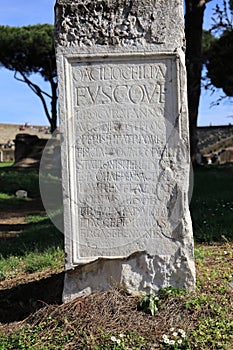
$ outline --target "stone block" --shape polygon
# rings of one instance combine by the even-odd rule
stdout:
[[[66,260],[67,271],[64,290],[64,300],[69,300],[81,293],[108,288],[114,284],[124,284],[130,291],[155,292],[160,288],[170,285],[187,288],[194,288],[195,282],[192,229],[188,205],[190,163],[189,156],[189,138],[186,87],[185,57],[183,49],[184,34],[182,1],[164,0],[151,1],[103,0],[56,0],[56,49],[59,87],[59,109],[62,138],[61,152],[62,160]]]

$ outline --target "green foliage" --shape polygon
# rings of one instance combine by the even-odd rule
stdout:
[[[191,332],[191,337],[192,341],[195,345],[196,348],[203,349],[223,349],[230,350],[233,343],[233,318],[228,316],[223,312],[216,317],[211,316],[203,317],[200,321],[196,329]]]
[[[46,336],[40,335],[46,330],[47,322],[51,322],[51,320],[48,320],[39,325],[35,325],[32,329],[28,324],[18,331],[10,333],[9,336],[3,335],[5,334],[0,334],[0,350],[27,350],[38,349],[49,350],[64,349],[67,341],[71,340],[74,336],[74,332],[64,332],[59,326],[49,334],[46,334]],[[57,321],[54,318],[53,322],[56,324]]]
[[[56,70],[55,53],[53,41],[53,37],[54,29],[52,25],[46,24],[39,24],[37,25],[20,27],[0,26],[0,62],[8,69],[25,73],[27,76],[33,73],[39,73],[44,79],[49,81],[56,77]]]
[[[198,295],[194,296],[191,296],[191,298],[188,298],[186,302],[186,308],[190,309],[193,308],[197,310],[201,310],[203,306],[203,304],[207,304],[210,300],[209,296],[207,295]]]
[[[231,11],[233,11],[233,0],[229,0],[229,6]]]
[[[45,220],[49,218],[48,217],[43,215],[37,215],[36,213],[34,216],[32,212],[30,216],[29,214],[25,219],[24,221],[27,223],[37,223]]]
[[[38,24],[33,26],[14,27],[6,26],[0,26],[0,63],[7,69],[14,71],[16,79],[27,84],[30,88],[40,99],[46,115],[50,123],[52,132],[56,129],[57,115],[57,79],[56,62],[54,44],[54,26],[47,24]],[[41,89],[39,86],[29,79],[32,73],[40,74],[45,81],[49,82],[50,86],[50,94]],[[51,99],[48,103],[47,99]],[[49,110],[51,107],[51,113]]]
[[[208,31],[207,30],[203,30],[202,37],[202,55],[203,63],[205,63],[207,59],[208,55],[208,53],[210,49],[213,44],[217,39]]]
[[[0,333],[0,350],[22,350],[37,349],[50,350],[63,349],[67,348],[67,342],[72,342],[73,337],[79,337],[79,342],[76,343],[75,349],[82,350],[88,349],[99,350],[136,350],[145,349],[144,344],[145,343],[144,338],[133,333],[107,334],[100,330],[100,336],[96,340],[91,333],[81,330],[67,331],[58,325],[58,321],[49,317],[42,324],[34,326],[33,328],[28,325],[24,326],[20,331],[10,333],[9,336]],[[50,327],[55,326],[52,332],[47,332],[48,323]],[[45,335],[41,335],[44,331]]]
[[[208,71],[207,76],[210,80],[211,84],[218,88],[222,88],[224,92],[227,96],[233,96],[233,69],[232,65],[233,49],[233,30],[226,30],[221,36],[220,38],[215,40],[211,45],[209,49],[206,54],[207,60],[206,66]]]
[[[158,295],[160,299],[164,299],[170,297],[180,297],[186,294],[188,292],[184,289],[171,286],[169,286],[167,287],[161,288],[158,293]]]
[[[152,294],[147,294],[142,297],[140,303],[139,301],[138,309],[150,314],[153,316],[155,315],[158,310],[158,303],[159,299],[156,295]]]

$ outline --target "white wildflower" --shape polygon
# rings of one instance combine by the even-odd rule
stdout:
[[[162,337],[164,339],[168,339],[168,336],[165,334],[163,334]]]
[[[178,334],[177,332],[173,332],[172,334],[175,338],[176,336],[177,338]]]
[[[171,333],[172,332],[176,329],[172,327],[173,328],[170,328]]]
[[[121,342],[121,340],[120,339],[116,339],[117,344],[120,344]]]
[[[120,333],[119,336],[121,338],[125,337],[124,336],[124,334]]]
[[[182,339],[178,339],[177,342],[179,344],[183,343],[182,342]]]
[[[110,337],[111,341],[116,342],[117,340],[118,339],[114,336],[111,336],[111,339]]]
[[[179,329],[178,331],[181,335],[182,338],[185,338],[186,337],[186,333],[183,329]]]
[[[169,343],[171,345],[175,345],[175,340],[170,340]]]
[[[170,342],[169,338],[165,338],[164,341],[165,344],[170,344]]]

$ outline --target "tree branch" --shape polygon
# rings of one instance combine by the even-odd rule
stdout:
[[[14,76],[15,79],[22,82],[26,83],[35,94],[40,98],[44,108],[45,113],[50,123],[51,123],[52,118],[50,116],[46,102],[44,97],[43,94],[52,99],[52,96],[45,92],[46,91],[41,90],[39,86],[29,80],[23,72],[19,71],[15,71]],[[20,73],[23,78],[24,79],[17,77],[17,73]]]
[[[15,79],[22,82],[26,83],[33,91],[35,94],[38,88],[41,92],[43,94],[50,98],[52,98],[52,96],[45,91],[43,91],[43,90],[39,88],[39,86],[28,79],[25,74],[24,75],[21,71],[17,70],[19,71],[15,71],[14,76]],[[23,77],[23,79],[22,79],[18,77],[17,78],[17,73],[20,73]]]

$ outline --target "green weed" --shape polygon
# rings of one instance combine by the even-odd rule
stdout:
[[[222,312],[215,317],[211,316],[206,316],[201,318],[195,330],[192,331],[190,335],[192,343],[194,344],[195,348],[202,349],[224,349],[228,350],[232,349],[233,339],[233,317],[230,317]]]
[[[141,299],[138,306],[138,309],[150,314],[153,316],[155,315],[158,310],[158,303],[159,299],[156,295],[152,294],[145,294]]]
[[[158,293],[158,295],[160,299],[164,299],[170,297],[179,297],[183,296],[187,294],[187,291],[184,289],[171,286],[169,286],[167,287],[161,288]]]

